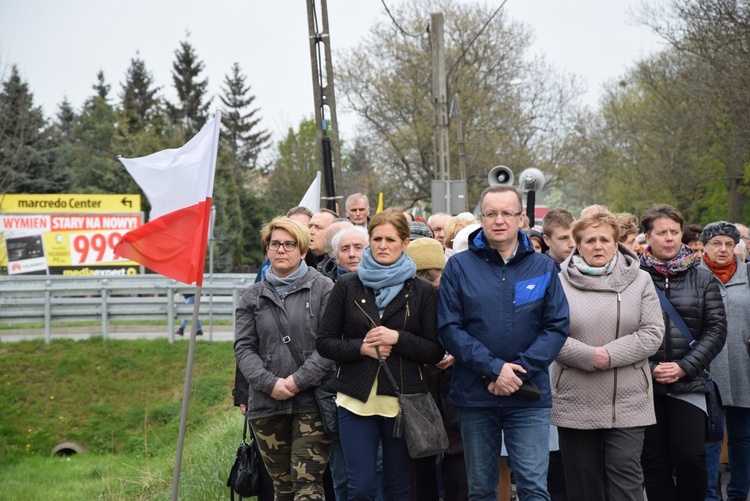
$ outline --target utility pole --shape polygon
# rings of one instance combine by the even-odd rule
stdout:
[[[455,111],[457,130],[458,145],[459,165],[460,179],[466,182],[465,151],[465,142],[462,122],[460,102],[460,96],[457,92],[454,99]]]
[[[444,37],[444,17],[442,12],[431,14],[430,32],[432,49],[432,86],[435,111],[435,156],[436,166],[435,179],[441,181],[450,181],[449,139],[448,134],[448,109]]]
[[[445,62],[444,29],[444,17],[442,12],[431,14],[430,39],[432,50],[432,89],[435,111],[435,171],[431,189],[431,206],[433,212],[447,212],[451,214],[466,211],[466,184],[462,166],[462,180],[451,180],[449,145],[449,118],[447,87],[447,76]],[[463,146],[462,142],[459,146],[461,152]]]
[[[335,180],[334,169],[340,182],[342,178],[340,147],[335,102],[334,81],[327,11],[327,0],[320,0],[320,18],[322,22],[322,28],[319,24],[315,0],[307,0],[308,22],[316,126],[316,142],[319,146],[320,169],[323,174],[326,195],[322,197],[326,202],[326,208],[336,211]]]

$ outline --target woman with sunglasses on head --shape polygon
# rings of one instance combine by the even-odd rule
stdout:
[[[375,215],[369,223],[370,246],[365,249],[357,271],[338,277],[320,326],[317,345],[320,354],[337,362],[338,370],[333,389],[338,392],[337,398],[340,436],[347,470],[349,500],[374,500],[376,493],[376,467],[378,447],[382,444],[383,469],[382,474],[384,501],[401,501],[409,499],[412,464],[404,439],[393,437],[394,421],[400,409],[396,391],[379,362],[380,356],[394,375],[401,393],[427,393],[427,388],[422,365],[439,363],[445,352],[436,340],[436,296],[433,286],[425,280],[416,277],[416,266],[404,252],[409,243],[410,228],[403,213],[394,209],[388,209]]]
[[[271,262],[263,280],[249,287],[243,294],[236,312],[235,353],[238,366],[249,383],[249,397],[246,414],[255,436],[265,465],[273,481],[277,501],[291,501],[295,499],[324,500],[322,481],[332,441],[324,435],[323,423],[313,390],[332,369],[333,362],[320,356],[315,348],[318,321],[330,294],[333,283],[304,262],[310,238],[309,230],[299,223],[287,217],[276,217],[261,229],[262,248]]]

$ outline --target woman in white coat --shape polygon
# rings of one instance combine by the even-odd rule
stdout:
[[[597,212],[576,221],[572,230],[577,249],[562,263],[560,276],[570,307],[570,330],[568,338],[552,367],[553,401],[551,424],[557,425],[569,499],[608,500],[643,499],[643,475],[640,462],[645,426],[655,423],[651,375],[647,358],[660,347],[664,330],[659,301],[649,275],[641,270],[638,258],[632,250],[619,243],[619,224],[610,212]]]

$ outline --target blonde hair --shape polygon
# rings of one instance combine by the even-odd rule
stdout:
[[[457,216],[453,216],[447,221],[444,227],[444,239],[445,247],[452,249],[453,247],[453,241],[460,230],[472,224],[476,223],[476,220],[469,220],[465,218]]]
[[[638,235],[638,223],[637,218],[633,215],[629,213],[616,213],[615,217],[619,225],[619,242],[625,242],[629,234]]]
[[[261,242],[264,253],[266,255],[273,230],[278,229],[286,231],[292,235],[296,241],[301,255],[305,255],[309,247],[310,235],[309,229],[300,223],[286,216],[279,216],[264,225],[261,230]]]
[[[577,245],[580,245],[583,231],[591,227],[602,225],[611,227],[613,239],[617,242],[619,242],[619,225],[614,215],[609,212],[597,212],[595,213],[590,213],[575,222],[572,227],[572,235]]]

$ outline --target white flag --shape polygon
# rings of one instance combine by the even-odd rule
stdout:
[[[317,171],[316,177],[301,200],[299,206],[307,208],[313,212],[313,214],[317,213],[320,209],[321,173]]]
[[[207,238],[207,232],[210,216],[221,114],[217,109],[216,115],[190,141],[180,148],[164,150],[144,157],[120,160],[148,198],[151,205],[150,222],[125,234],[115,248],[115,254],[140,263],[160,274],[188,284],[202,285]]]

